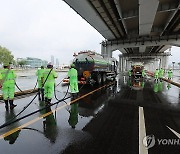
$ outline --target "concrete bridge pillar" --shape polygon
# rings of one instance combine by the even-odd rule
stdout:
[[[112,56],[112,51],[111,46],[107,46],[106,49],[107,57],[111,58]]]
[[[103,57],[107,57],[106,47],[103,45],[103,42],[101,45],[101,54]]]
[[[154,62],[154,72],[155,70],[155,69],[159,69],[158,63],[158,59],[155,59]]]
[[[120,55],[119,57],[119,72],[123,71],[122,70],[122,66],[121,68],[122,59]]]
[[[168,64],[169,56],[165,56],[164,59],[164,69],[167,70],[168,68]]]
[[[126,61],[127,67],[126,65],[127,72],[130,68],[130,63],[129,59],[126,59]]]
[[[107,46],[103,45],[103,43],[102,41],[101,48],[101,55],[104,57],[110,57],[108,58],[112,57],[112,50],[111,46]]]
[[[124,59],[125,58],[121,57],[121,70],[123,73],[124,69]]]
[[[124,70],[124,57],[121,57],[121,72],[125,71]]]

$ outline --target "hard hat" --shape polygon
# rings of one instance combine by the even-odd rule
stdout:
[[[72,66],[70,67],[75,68],[75,65],[73,64],[70,65]]]
[[[51,62],[50,61],[47,65],[47,68],[52,68],[53,66]]]

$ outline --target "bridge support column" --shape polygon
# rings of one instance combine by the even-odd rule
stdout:
[[[101,55],[104,57],[110,57],[108,58],[112,57],[112,47],[108,45],[109,46],[105,46],[103,42],[101,44]]]
[[[106,49],[107,55],[110,59],[112,56],[112,51],[111,46],[107,46]]]
[[[121,70],[123,73],[124,69],[124,59],[125,58],[121,57]]]
[[[154,62],[154,71],[157,69],[159,69],[158,63],[158,59],[155,59]]]
[[[120,63],[121,71],[122,73],[124,71],[123,66],[124,68],[124,60],[122,56],[120,56],[121,58],[119,59],[121,59]]]
[[[103,57],[107,57],[106,47],[103,45],[103,42],[101,45],[101,54]]]
[[[126,70],[126,59],[127,58],[123,57],[123,72],[127,71]]]
[[[126,57],[125,62],[126,67],[125,65],[125,71],[128,71],[128,59]]]
[[[123,71],[122,70],[122,65],[121,67],[122,62],[122,58],[123,57],[119,56],[119,72]]]

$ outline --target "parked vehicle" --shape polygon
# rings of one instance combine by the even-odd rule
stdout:
[[[144,67],[142,66],[144,65],[132,65],[132,76],[136,78],[141,78],[142,76],[142,71]]]
[[[93,84],[95,83],[100,84],[106,82],[106,80],[111,79],[111,80],[115,79],[115,78],[117,74],[117,67],[118,63],[116,59],[114,58],[105,58],[101,55],[95,52],[89,51],[82,51],[77,54],[79,55],[75,55],[75,57],[73,61],[78,72],[78,77],[79,83],[84,84]]]

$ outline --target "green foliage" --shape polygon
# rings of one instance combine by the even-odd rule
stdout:
[[[14,63],[14,57],[11,53],[7,48],[3,47],[0,46],[0,64],[9,63]]]
[[[18,65],[22,66],[21,67],[25,65],[26,65],[26,61],[24,60],[20,60],[22,61],[18,61]]]

